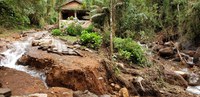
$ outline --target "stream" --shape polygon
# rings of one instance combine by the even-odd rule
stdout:
[[[35,33],[32,37],[26,37],[28,38],[22,41],[18,41],[14,42],[9,45],[8,45],[9,47],[10,48],[0,54],[3,54],[5,56],[0,62],[0,66],[2,66],[18,70],[19,71],[25,72],[34,77],[40,78],[43,82],[46,87],[47,87],[46,83],[45,82],[46,77],[44,72],[36,70],[33,68],[29,68],[28,66],[18,65],[16,63],[18,59],[22,57],[22,55],[26,53],[28,47],[29,48],[31,45],[31,43],[34,38],[34,36],[36,36],[41,33],[37,32],[39,33]]]
[[[39,38],[46,39],[44,38],[49,38],[53,40],[53,44],[57,47],[58,47],[58,51],[62,50],[61,51],[66,49],[67,48],[63,43],[58,40],[54,39],[48,35],[49,36],[45,37],[43,35],[48,33],[47,31],[43,31],[43,32],[32,33],[31,35],[26,37],[25,39],[21,41],[17,41],[12,43],[9,45],[9,49],[8,49],[0,54],[5,56],[0,62],[0,66],[8,67],[9,68],[16,69],[16,70],[25,72],[34,77],[40,78],[43,82],[47,88],[49,88],[48,87],[45,82],[46,79],[45,72],[39,71],[33,68],[29,68],[28,66],[17,65],[16,63],[18,59],[22,57],[23,54],[25,54],[28,48],[32,46],[31,45],[32,41],[39,37]],[[188,86],[186,90],[187,91],[194,94],[200,95],[200,86]],[[187,73],[192,73],[187,70],[186,71],[182,70],[180,71]],[[191,56],[191,64],[193,63],[193,59]],[[190,58],[189,55],[188,57]],[[149,54],[151,54],[150,52]]]

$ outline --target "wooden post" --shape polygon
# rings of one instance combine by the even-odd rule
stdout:
[[[74,15],[76,19],[77,17],[77,11],[75,9]]]

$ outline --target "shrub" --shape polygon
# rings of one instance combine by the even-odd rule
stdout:
[[[83,30],[82,26],[78,24],[73,23],[69,25],[66,30],[69,35],[74,36],[81,35],[82,30]]]
[[[82,44],[87,46],[88,47],[93,49],[97,49],[101,46],[102,42],[102,37],[95,32],[88,33],[88,32],[84,30],[82,33],[81,37],[80,38]]]
[[[89,25],[85,30],[89,32],[93,32],[94,26],[93,25]]]
[[[72,16],[70,17],[68,17],[67,20],[73,20],[75,18]]]
[[[53,30],[52,31],[52,35],[57,36],[62,35],[62,33],[60,29],[55,29]]]
[[[115,38],[114,41],[114,47],[118,52],[118,54],[119,58],[124,59],[131,62],[135,63],[139,63],[140,65],[142,64],[146,64],[147,61],[145,56],[144,53],[143,49],[141,47],[138,43],[134,41],[130,38],[123,39],[121,38]]]

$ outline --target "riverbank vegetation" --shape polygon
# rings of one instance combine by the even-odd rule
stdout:
[[[140,40],[141,41],[153,40],[154,36],[159,33],[162,33],[166,38],[177,35],[177,39],[181,42],[186,42],[186,44],[192,44],[197,45],[200,41],[198,40],[200,32],[199,16],[200,12],[200,7],[199,9],[200,2],[197,0],[187,1],[189,0],[166,0],[160,1],[156,0],[123,0],[125,1],[118,0],[114,0],[113,4],[113,12],[112,16],[114,25],[113,26],[114,33],[115,37],[124,38],[122,39],[127,40],[132,39],[136,41]],[[68,0],[62,0],[17,0],[0,0],[0,23],[2,27],[8,28],[21,29],[26,28],[32,26],[41,27],[41,28],[48,24],[54,24],[58,23],[58,13],[60,6]],[[111,15],[110,17],[111,9],[110,2],[106,0],[92,0],[92,3],[88,0],[83,0],[83,8],[90,10],[90,14],[93,24],[90,28],[84,29],[89,32],[93,32],[94,28],[100,30],[95,30],[103,37],[111,31],[110,21]],[[74,36],[78,35],[83,37],[82,32],[84,32],[82,27],[79,25],[71,24],[68,28],[63,31],[57,29],[52,31],[52,35],[65,35],[65,34]],[[121,54],[126,56],[125,59],[127,59],[130,53],[120,50]],[[109,39],[104,39],[103,43],[108,43]],[[97,43],[98,47],[102,43]],[[139,62],[144,60],[136,59],[140,61]]]

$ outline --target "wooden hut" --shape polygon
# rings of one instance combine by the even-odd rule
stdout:
[[[82,0],[69,0],[68,2],[64,3],[61,7],[61,9],[59,13],[59,27],[60,27],[62,22],[71,21],[69,20],[77,19],[81,21],[87,21],[89,20],[88,16],[89,17],[88,13],[89,11],[85,9],[84,10],[82,4]],[[74,19],[71,19],[72,18]]]

